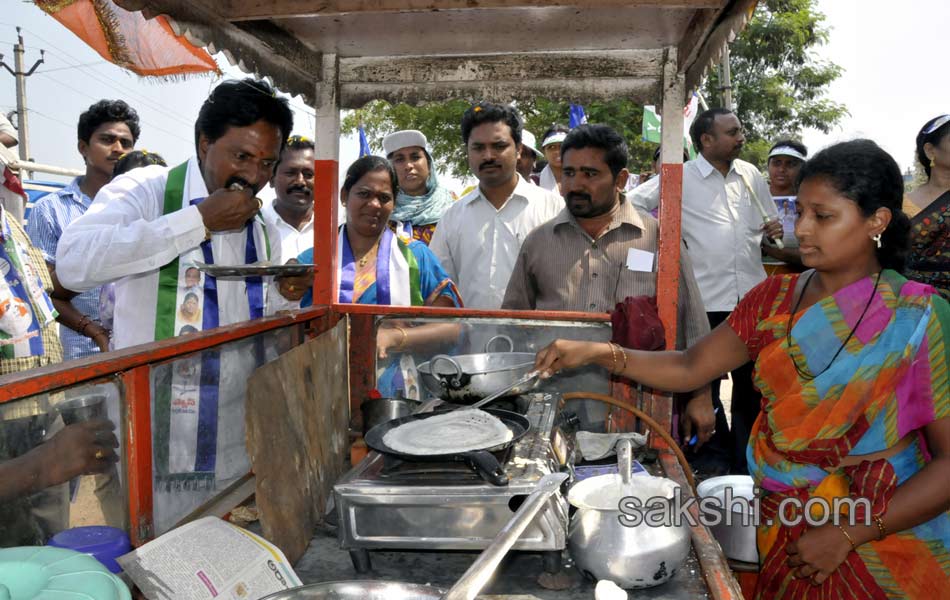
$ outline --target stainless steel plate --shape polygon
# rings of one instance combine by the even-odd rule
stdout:
[[[236,265],[232,266],[218,265],[211,265],[196,261],[195,266],[201,271],[215,277],[242,277],[265,276],[281,276],[288,277],[305,275],[313,272],[314,264],[299,264],[301,263],[278,265]]]

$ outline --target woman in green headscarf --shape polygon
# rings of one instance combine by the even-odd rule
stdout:
[[[396,131],[384,138],[383,145],[387,158],[396,170],[399,186],[399,191],[390,220],[396,227],[414,239],[428,245],[434,233],[437,224],[446,210],[456,199],[455,195],[439,183],[427,146],[427,139],[422,132],[415,130]]]

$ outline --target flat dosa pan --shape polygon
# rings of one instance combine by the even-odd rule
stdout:
[[[509,476],[502,468],[496,457],[492,453],[507,449],[525,435],[530,428],[530,423],[526,417],[514,412],[497,409],[481,409],[502,421],[513,434],[512,439],[503,444],[465,452],[434,455],[418,455],[401,453],[389,447],[384,441],[385,434],[393,429],[411,421],[421,420],[454,411],[443,410],[411,415],[377,425],[366,433],[364,440],[368,447],[379,452],[400,458],[407,461],[420,462],[437,462],[454,461],[465,462],[488,482],[499,486],[508,484]]]

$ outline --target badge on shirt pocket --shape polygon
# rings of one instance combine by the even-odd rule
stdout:
[[[650,252],[634,248],[629,248],[626,260],[626,267],[629,271],[652,273],[655,269],[655,253]]]

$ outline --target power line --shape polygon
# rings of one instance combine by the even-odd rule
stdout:
[[[113,64],[108,61],[102,60],[89,63],[73,63],[67,52],[36,33],[26,28],[21,28],[51,48],[50,52],[58,58],[66,66],[43,70],[36,74],[41,75],[71,69],[81,69],[90,77],[118,91],[126,93],[136,104],[143,105],[184,126],[190,128],[193,124],[154,101],[145,97],[108,75],[91,71],[88,67],[104,64]],[[308,116],[311,126],[315,127],[316,112],[307,106],[293,101],[292,97],[287,96],[288,104]],[[183,141],[189,141],[156,125],[149,124],[149,126],[169,134]],[[59,81],[58,83],[88,97],[93,99],[97,98]],[[217,83],[220,77],[215,77],[211,84]],[[0,23],[0,25],[13,27],[15,26],[5,23]]]
[[[49,73],[59,71],[72,69],[76,67],[83,67],[96,65],[103,64],[111,64],[103,60],[71,66],[60,67],[51,69],[45,69],[41,72],[45,74]]]
[[[28,112],[44,118],[55,122],[64,126],[71,130],[75,130],[76,125],[74,124],[71,125],[57,118],[51,116],[32,108],[29,108]]]
[[[40,36],[29,30],[23,29],[52,48],[51,53],[58,56],[61,61],[70,67],[81,68],[89,76],[104,84],[120,91],[124,91],[132,99],[138,104],[144,105],[162,114],[168,118],[177,121],[183,125],[189,127],[193,125],[178,115],[168,110],[160,104],[145,97],[111,77],[107,75],[94,72],[85,68],[80,64],[71,62],[67,52]]]
[[[182,141],[190,143],[189,140],[175,133],[148,122],[142,121],[142,125],[147,125],[149,128],[161,131]],[[60,80],[57,84],[89,98],[95,101],[100,99],[65,83]],[[37,75],[43,75],[46,73],[37,73]]]

